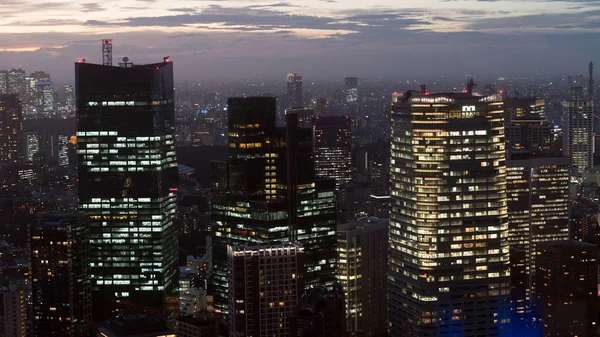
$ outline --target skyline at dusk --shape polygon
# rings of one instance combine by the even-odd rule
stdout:
[[[0,13],[5,19],[0,28],[0,68],[21,67],[31,70],[41,68],[50,70],[57,81],[71,81],[74,61],[85,57],[89,62],[100,63],[100,38],[113,38],[115,61],[127,56],[138,63],[153,62],[170,55],[177,65],[175,75],[178,80],[250,78],[254,77],[277,78],[290,71],[302,73],[307,78],[319,79],[346,76],[405,78],[409,76],[456,75],[471,74],[510,75],[543,72],[585,72],[584,63],[596,60],[600,53],[600,47],[592,42],[600,38],[600,1],[547,1],[541,0],[455,1],[423,0],[417,2],[382,0],[370,2],[363,1],[309,0],[301,3],[272,1],[134,0],[93,2],[89,1],[1,0]]]

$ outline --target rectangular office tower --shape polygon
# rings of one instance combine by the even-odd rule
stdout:
[[[565,155],[572,157],[572,175],[576,177],[580,177],[592,167],[593,161],[594,135],[593,124],[594,114],[593,101],[587,101],[579,99],[571,99],[563,102],[563,109],[565,125],[563,133],[563,150]]]
[[[89,325],[92,319],[92,302],[90,284],[90,247],[88,221],[87,216],[75,214],[53,214],[40,216],[37,221],[29,226],[28,237],[29,267],[29,275],[33,307],[33,337],[61,336],[70,337],[84,337],[89,335]]]
[[[388,235],[389,220],[372,217],[365,217],[349,223],[339,225],[337,229],[338,241],[337,251],[338,255],[338,265],[336,275],[345,293],[346,313],[347,321],[346,325],[350,333],[366,337],[375,337],[384,336],[387,332],[387,297],[386,293],[387,277]]]
[[[352,139],[351,130],[351,118],[348,116],[329,116],[325,117],[317,116],[314,121],[314,143],[315,165],[316,175],[320,177],[335,179],[338,185],[352,180],[351,149],[351,143]]]
[[[508,324],[509,294],[509,257],[506,188],[506,172],[502,98],[498,95],[479,96],[468,93],[430,94],[409,94],[394,96],[392,121],[390,236],[388,287],[389,336],[415,337],[436,336],[500,336]]]
[[[287,115],[286,127],[276,127],[276,99],[271,97],[244,97],[228,99],[229,141],[229,159],[225,162],[213,163],[211,174],[213,196],[211,205],[213,238],[213,272],[208,293],[214,296],[215,308],[227,314],[228,271],[227,266],[227,246],[246,245],[251,243],[270,244],[288,241],[301,243],[305,252],[307,268],[306,285],[310,287],[321,285],[332,286],[335,279],[336,213],[335,206],[335,181],[328,179],[317,179],[314,172],[312,129],[298,127],[298,116],[294,114]]]
[[[158,64],[136,65],[126,63],[126,67],[107,66],[83,63],[75,63],[78,128],[77,135],[78,149],[79,209],[88,214],[91,240],[91,260],[94,319],[103,319],[122,312],[153,311],[160,315],[167,314],[166,298],[176,287],[177,263],[177,234],[172,222],[175,214],[177,183],[177,168],[174,140],[174,101],[173,64],[167,61]]]
[[[0,95],[0,164],[17,164],[21,161],[22,153],[21,148],[22,126],[23,120],[21,99],[15,94],[6,94],[4,95]]]
[[[304,272],[303,249],[299,244],[288,243],[277,245],[253,246],[228,246],[229,285],[229,337],[243,337],[247,336],[264,337],[273,336],[284,337],[289,335],[289,320],[295,310],[304,291]]]

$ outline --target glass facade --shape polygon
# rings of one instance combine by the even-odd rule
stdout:
[[[572,175],[579,177],[592,167],[593,159],[594,136],[593,123],[593,112],[594,106],[592,101],[573,100],[563,102],[563,108],[565,124],[563,135],[564,151],[564,155],[572,157]]]
[[[0,95],[0,163],[5,164],[18,164],[22,159],[21,142],[23,117],[21,99],[15,94],[9,94],[5,95]]]
[[[336,219],[335,204],[335,182],[331,180],[317,180],[314,175],[312,145],[312,129],[297,128],[297,115],[288,115],[287,128],[275,127],[275,99],[268,97],[249,97],[244,98],[230,98],[228,102],[229,137],[229,158],[227,162],[213,163],[211,177],[213,192],[212,206],[213,252],[213,273],[209,291],[214,297],[216,310],[227,313],[228,272],[227,267],[227,246],[246,245],[250,243],[270,244],[283,241],[300,242],[304,248],[307,267],[306,286],[333,285],[335,270]]]
[[[389,336],[438,336],[449,335],[472,336],[497,336],[507,327],[509,320],[509,258],[505,152],[502,96],[477,96],[469,94],[424,94],[416,95],[394,96],[390,171],[391,179],[391,205],[389,239],[388,309],[390,325]]]
[[[337,116],[323,117],[319,116],[315,118],[314,135],[315,144],[314,146],[316,175],[319,177],[335,179],[338,184],[351,181],[352,177],[351,154],[351,143],[352,139],[351,132],[351,118],[348,116]]]
[[[166,297],[176,289],[177,261],[177,234],[172,222],[175,215],[177,185],[177,168],[174,139],[174,105],[173,66],[171,61],[128,68],[76,63],[76,86],[78,121],[77,141],[79,189],[79,209],[89,215],[91,246],[91,264],[95,319],[101,319],[123,313],[145,310],[167,316]]]

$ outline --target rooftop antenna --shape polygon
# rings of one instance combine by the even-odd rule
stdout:
[[[167,57],[163,57],[163,62],[166,63],[171,62],[170,60],[170,56],[165,56]]]
[[[102,44],[102,64],[106,66],[112,66],[112,39],[103,39],[101,40]]]
[[[472,95],[473,91],[473,87],[474,89],[476,86],[476,84],[473,78],[470,77],[470,75],[468,76],[467,87],[467,93],[470,95]]]
[[[128,62],[130,61],[128,57],[123,57],[122,60],[122,62],[119,62],[119,66],[125,68],[129,68],[133,66],[133,64],[132,62]]]

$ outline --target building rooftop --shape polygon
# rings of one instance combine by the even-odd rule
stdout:
[[[368,233],[369,229],[376,230],[380,230],[388,227],[389,223],[389,219],[369,216],[370,217],[364,217],[347,223],[341,224],[337,226],[337,232],[343,232],[356,230],[360,230]]]
[[[201,315],[192,315],[188,316],[183,316],[176,318],[177,321],[196,326],[196,327],[200,327],[209,326],[217,323],[216,319],[207,316]]]

